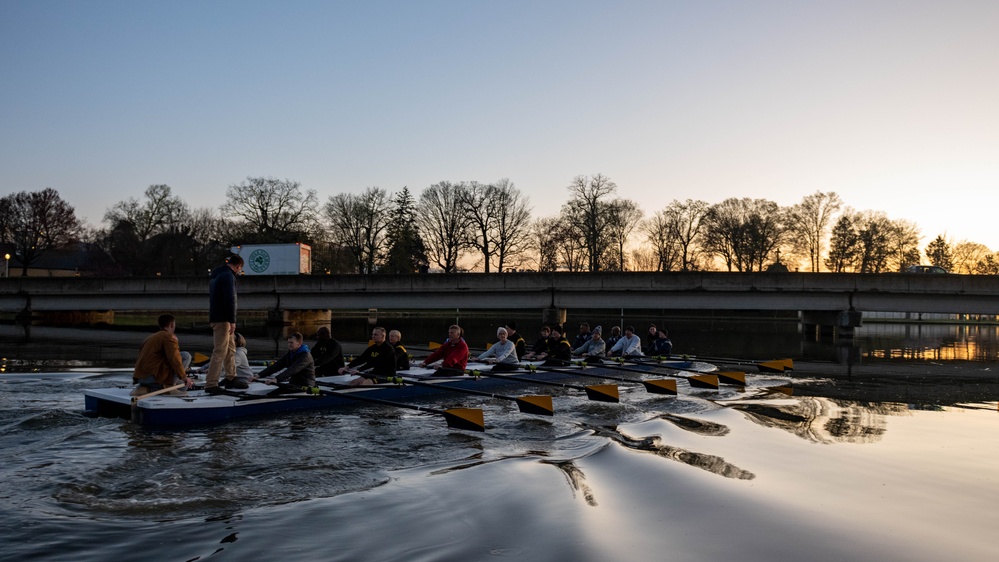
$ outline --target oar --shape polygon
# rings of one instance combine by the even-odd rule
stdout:
[[[745,372],[739,371],[717,371],[705,372],[693,370],[692,372],[717,376],[721,383],[736,385],[741,386],[746,386]],[[667,365],[662,365],[649,361],[638,361],[619,358],[615,358],[615,361],[619,363],[630,362],[679,371],[684,369],[673,368]]]
[[[750,365],[754,366],[762,372],[783,372],[786,370],[793,370],[793,360],[789,358],[763,361],[759,361],[731,358],[700,356],[684,355],[680,357],[664,358],[657,357],[653,359],[660,360],[678,359],[687,360],[695,360],[733,365]]]
[[[551,381],[539,380],[513,375],[496,373],[495,374],[478,370],[466,370],[465,373],[475,376],[479,376],[499,378],[517,381],[527,383],[535,383],[545,385],[556,386],[584,391],[590,400],[615,403],[619,402],[619,394],[617,385],[593,385],[583,386]]]
[[[138,401],[144,399],[176,390],[185,387],[187,383],[181,383],[168,387],[167,387],[138,396],[132,397],[131,402],[131,418],[133,422],[138,421]]]
[[[530,365],[524,366],[524,368],[530,371],[539,370],[554,372],[563,372],[570,373],[577,376],[613,380],[633,384],[641,383],[648,392],[658,394],[678,395],[678,393],[675,379],[657,379],[639,380],[629,379],[622,377],[616,377],[612,375],[587,373],[576,369],[568,369],[560,367],[549,367]],[[586,361],[579,364],[585,368],[587,365]],[[592,366],[600,367],[599,363]]]
[[[668,376],[686,379],[692,387],[699,388],[707,388],[718,389],[719,383],[718,377],[714,374],[683,375],[670,373],[665,376]],[[621,365],[610,365],[602,364],[604,368],[621,371],[650,374],[650,371],[634,367],[628,367]]]
[[[446,386],[430,383],[407,377],[399,377],[404,383],[416,386],[431,388],[453,392],[497,398],[516,402],[521,413],[550,416],[554,416],[552,397],[547,395],[512,396],[492,393],[484,391]],[[317,382],[320,386],[335,387],[343,387],[332,383]]]
[[[305,387],[297,386],[286,383],[278,383],[278,387],[294,390],[311,394],[318,394],[335,396],[347,399],[391,406],[438,414],[443,416],[449,428],[484,432],[484,425],[483,410],[475,408],[453,408],[445,410],[363,396],[359,392],[353,393],[341,392],[315,387]]]

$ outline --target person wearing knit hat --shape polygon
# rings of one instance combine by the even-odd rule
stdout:
[[[602,330],[599,325],[591,332],[591,338],[580,346],[572,350],[572,355],[585,357],[587,362],[598,363],[602,362],[602,358],[606,351],[606,343],[602,338]]]

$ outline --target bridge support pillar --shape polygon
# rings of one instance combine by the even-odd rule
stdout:
[[[276,326],[285,326],[290,328],[294,331],[300,332],[307,337],[313,336],[318,328],[322,326],[329,326],[332,318],[331,310],[327,309],[313,309],[311,310],[272,310],[268,312],[268,324]]]
[[[862,312],[853,310],[844,311],[799,311],[800,331],[804,336],[818,340],[829,339],[848,339],[853,337],[855,328],[862,326]]]
[[[543,309],[542,318],[542,322],[548,324],[556,323],[561,324],[565,323],[567,316],[567,309],[548,307]]]

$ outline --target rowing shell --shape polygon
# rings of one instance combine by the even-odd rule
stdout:
[[[296,393],[268,396],[276,387],[259,382],[251,383],[249,388],[243,391],[212,395],[199,391],[190,391],[187,396],[154,396],[138,401],[132,407],[131,387],[91,389],[84,390],[86,412],[102,416],[129,418],[142,425],[172,427],[223,423],[240,418],[263,416],[310,410],[356,407],[357,401],[338,395],[356,393],[360,396],[390,401],[409,400],[454,393],[451,389],[486,390],[524,386],[525,381],[494,377],[478,379],[473,377],[430,378],[431,369],[412,369],[398,374],[416,378],[423,378],[427,384],[411,385],[381,384],[340,390],[335,394],[318,394]],[[528,374],[518,373],[517,378],[535,381],[555,381],[576,378],[566,373],[537,372]],[[320,378],[316,381],[331,384],[344,384],[355,377],[346,375]]]

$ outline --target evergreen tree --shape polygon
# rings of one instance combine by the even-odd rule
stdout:
[[[942,235],[938,235],[925,249],[925,253],[931,264],[951,271],[954,269],[953,265],[953,255],[950,246]]]
[[[406,186],[401,191],[397,192],[393,198],[393,205],[390,215],[388,235],[388,250],[384,264],[380,271],[384,273],[412,273],[417,272],[426,267],[428,263],[425,245],[416,226],[415,211],[415,201]]]

